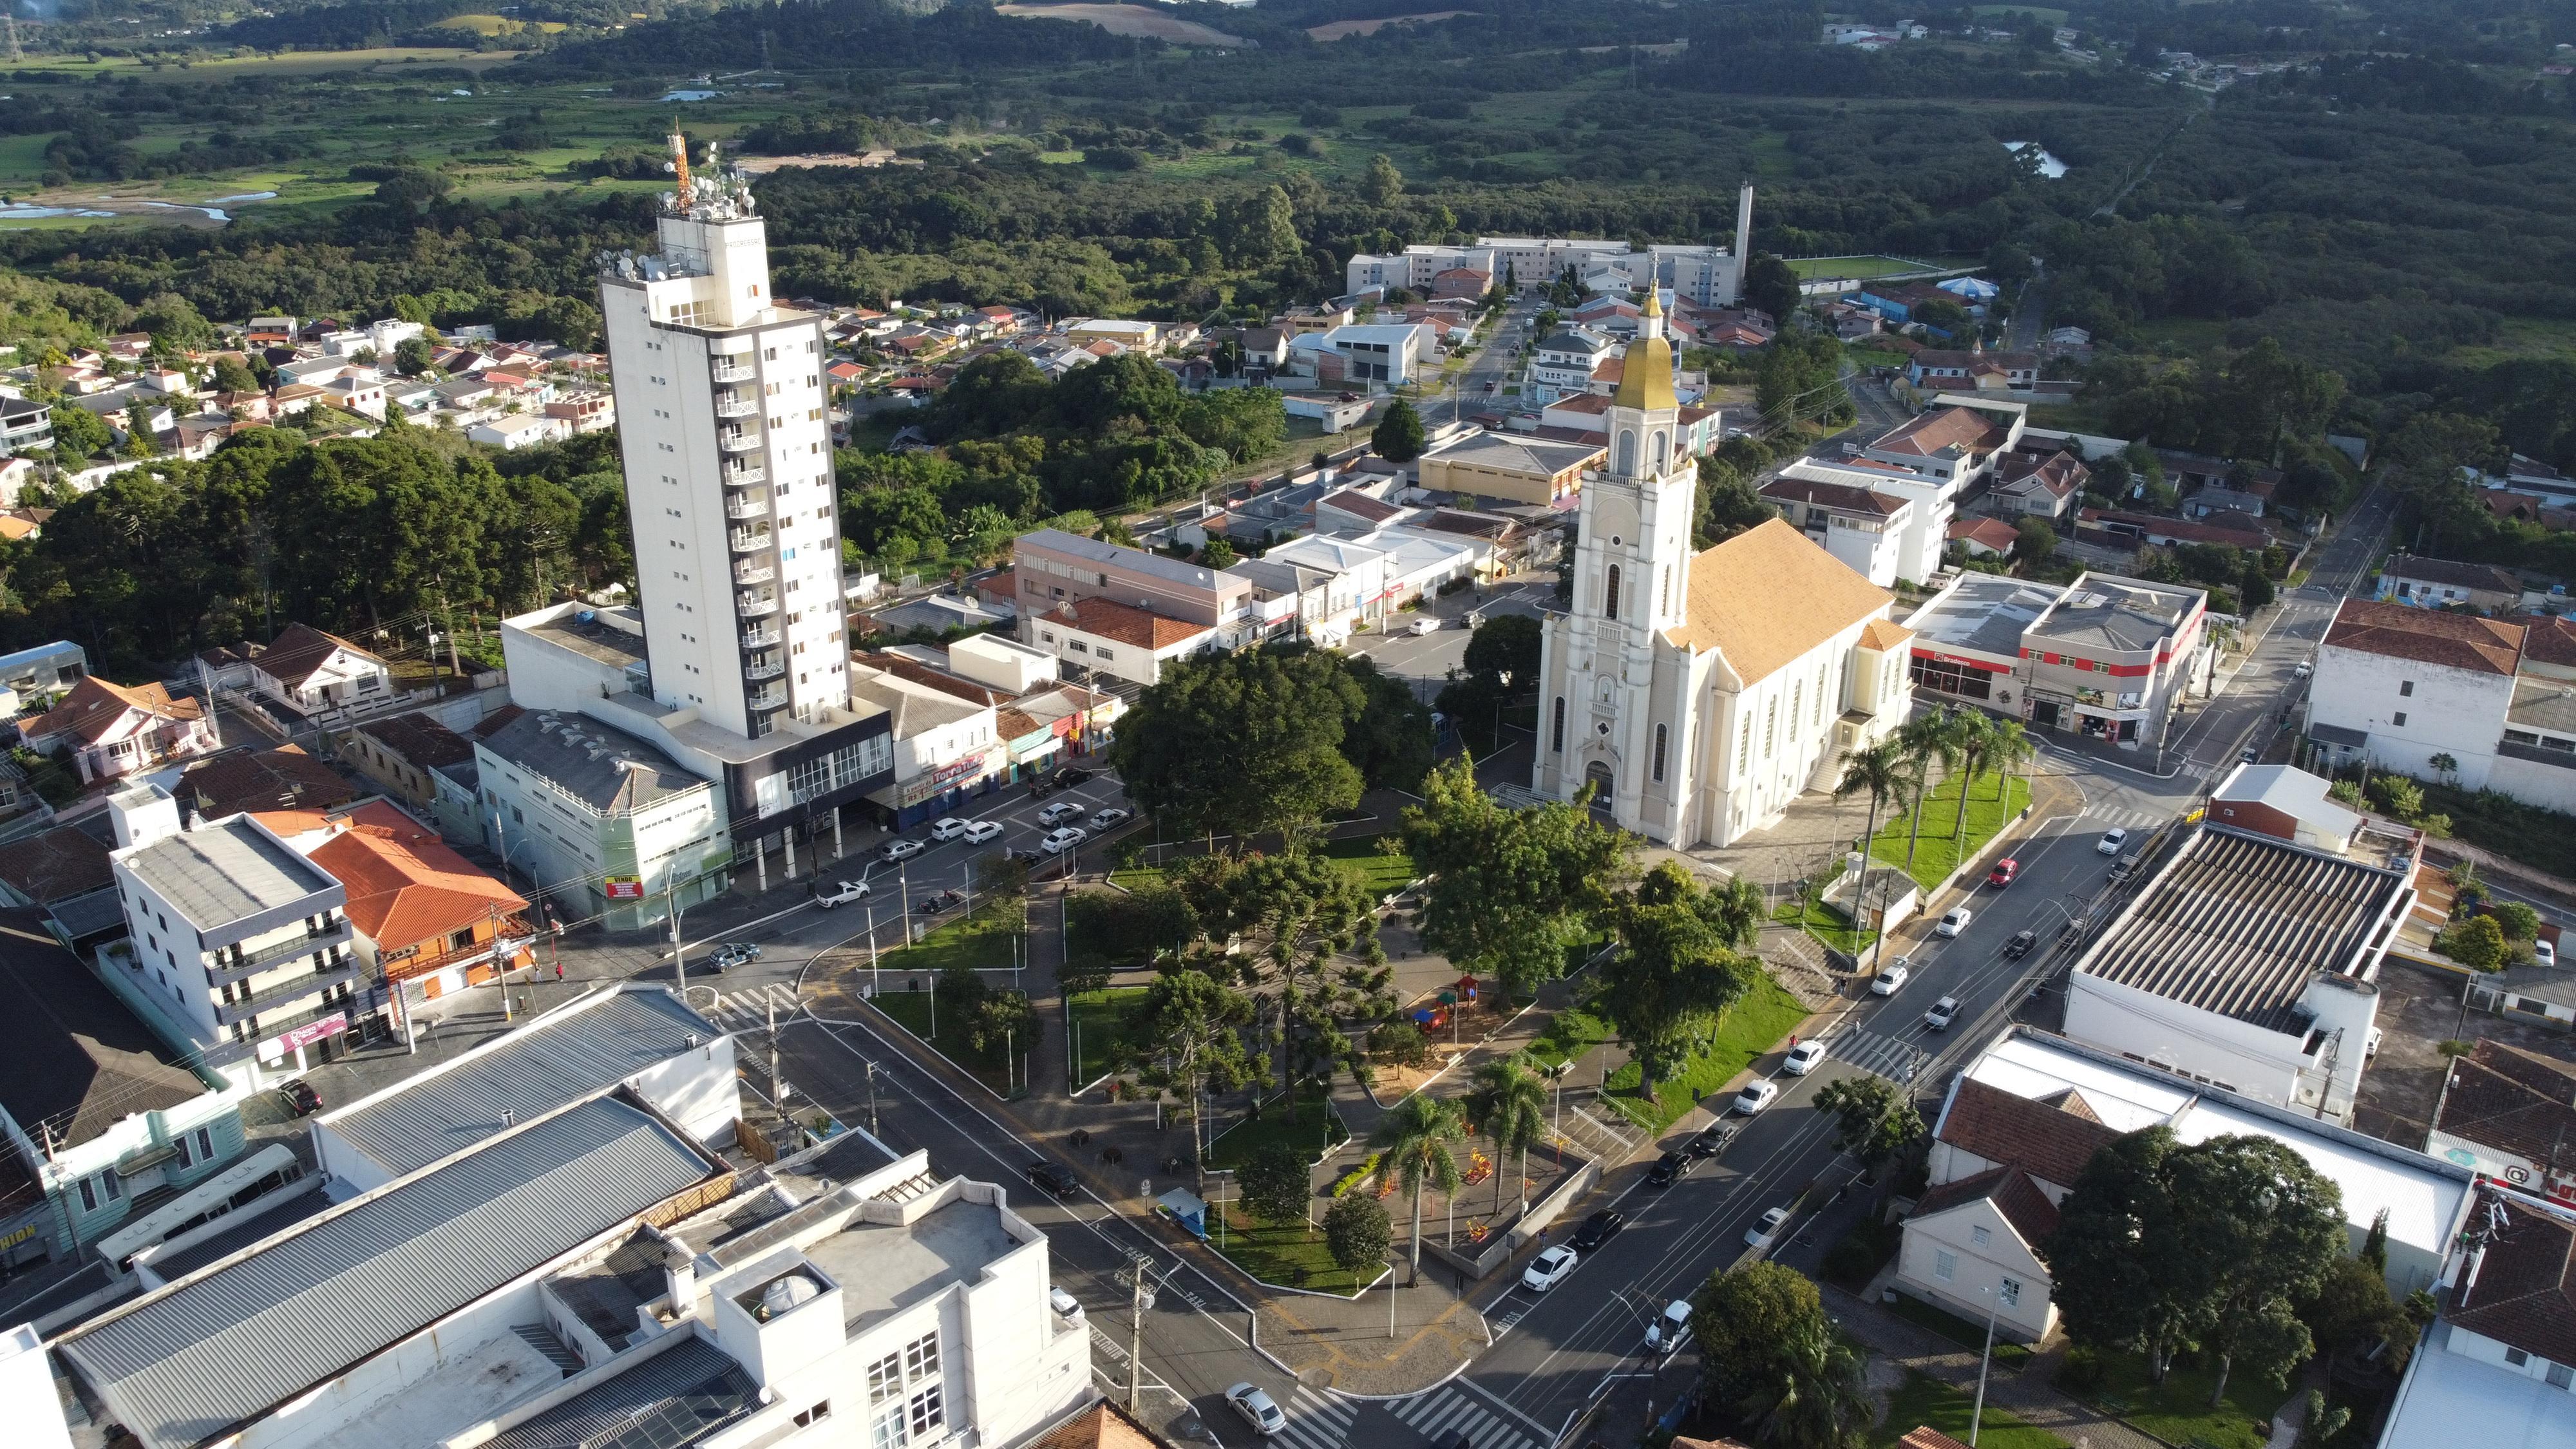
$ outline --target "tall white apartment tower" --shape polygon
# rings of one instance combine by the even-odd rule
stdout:
[[[767,737],[786,719],[817,723],[848,704],[848,657],[820,317],[777,305],[770,292],[764,225],[741,178],[690,175],[678,136],[673,137],[678,183],[658,221],[659,255],[616,259],[602,274],[601,301],[616,399],[653,699],[751,739]]]

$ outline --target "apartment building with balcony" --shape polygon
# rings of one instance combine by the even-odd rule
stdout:
[[[158,787],[138,784],[108,801],[118,845],[109,858],[129,938],[101,951],[100,974],[167,1039],[235,1083],[255,1087],[341,1055],[349,1032],[366,1029],[371,997],[353,940],[345,887],[252,815],[237,815],[183,829],[176,800]]]

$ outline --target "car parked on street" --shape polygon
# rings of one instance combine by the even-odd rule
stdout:
[[[1570,1246],[1579,1252],[1589,1252],[1603,1245],[1624,1226],[1626,1221],[1623,1213],[1606,1209],[1591,1213],[1571,1238]]]
[[[1776,1083],[1766,1079],[1758,1079],[1747,1084],[1733,1101],[1733,1109],[1737,1112],[1748,1116],[1758,1113],[1768,1106],[1779,1094],[1780,1088]]]
[[[1086,783],[1094,777],[1094,772],[1088,769],[1076,766],[1067,766],[1057,771],[1051,780],[1056,789],[1067,789]]]
[[[923,897],[916,908],[918,914],[935,915],[964,906],[968,899],[964,892],[951,888],[931,893]]]
[[[1123,807],[1104,807],[1090,816],[1089,827],[1094,832],[1106,831],[1124,823],[1131,818],[1131,812]]]
[[[1444,623],[1440,616],[1433,615],[1420,615],[1410,622],[1408,632],[1415,636],[1423,636],[1439,631]]]
[[[2018,871],[2018,861],[2012,858],[2006,858],[1997,862],[1991,870],[1987,879],[1990,886],[2000,888],[2008,886],[2016,876]]]
[[[1881,967],[1871,983],[1871,993],[1881,996],[1891,996],[1903,987],[1910,978],[1910,955],[1900,955],[1894,962]]]
[[[2543,938],[2533,941],[2534,962],[2543,967],[2554,967],[2557,963],[2556,959],[2557,953],[2554,943]]]
[[[1068,1292],[1060,1286],[1050,1288],[1049,1295],[1050,1306],[1069,1327],[1080,1328],[1085,1326],[1085,1314],[1079,1302]]]
[[[1081,816],[1086,808],[1081,803],[1070,801],[1060,801],[1043,808],[1038,814],[1038,823],[1048,826],[1054,826]]]
[[[1757,1223],[1746,1231],[1745,1242],[1748,1247],[1761,1249],[1769,1247],[1791,1216],[1791,1208],[1785,1204],[1767,1209]]]
[[[1040,841],[1041,848],[1047,855],[1059,855],[1077,846],[1088,838],[1088,832],[1079,827],[1067,826],[1052,831]]]
[[[933,842],[945,842],[963,835],[970,826],[971,822],[965,819],[956,817],[944,817],[934,823],[929,834]]]
[[[2019,932],[2007,943],[2003,953],[2006,959],[2018,959],[2026,955],[2035,948],[2037,937],[2035,930],[2026,929]]]
[[[1075,1179],[1061,1168],[1046,1160],[1039,1160],[1031,1163],[1025,1173],[1032,1185],[1054,1197],[1062,1198],[1073,1196],[1079,1189]]]
[[[323,1098],[307,1083],[299,1077],[280,1084],[276,1089],[294,1117],[301,1117],[320,1112],[324,1105]]]
[[[2116,856],[2120,854],[2129,833],[2123,828],[2114,828],[2107,831],[2100,837],[2096,847],[2097,853],[2107,856]]]
[[[999,822],[980,820],[969,824],[962,833],[962,838],[969,844],[982,844],[1000,838],[1004,832],[1004,827]]]
[[[1226,1401],[1241,1415],[1257,1435],[1266,1438],[1278,1432],[1286,1423],[1284,1414],[1266,1391],[1248,1381],[1230,1386],[1225,1393]]]
[[[1544,1292],[1570,1274],[1579,1257],[1574,1249],[1561,1245],[1546,1249],[1535,1258],[1525,1270],[1522,1280],[1522,1286],[1532,1292]]]
[[[831,909],[844,905],[868,900],[873,895],[873,888],[865,881],[841,881],[827,884],[818,881],[815,887],[814,903],[820,908]]]
[[[1691,1138],[1685,1150],[1695,1159],[1708,1160],[1717,1156],[1731,1140],[1736,1129],[1722,1121],[1713,1122]]]
[[[2313,671],[2313,663],[2309,660],[2302,660],[2295,665],[2292,676],[2297,679],[2307,679]]]
[[[1688,1300],[1673,1300],[1647,1329],[1646,1346],[1648,1352],[1660,1356],[1669,1356],[1680,1348],[1689,1330],[1692,1306]]]
[[[1809,1074],[1825,1057],[1827,1049],[1825,1043],[1819,1040],[1810,1039],[1801,1042],[1791,1048],[1782,1062],[1782,1070],[1788,1074],[1801,1076]]]
[[[1943,996],[1925,1012],[1923,1019],[1926,1028],[1937,1031],[1946,1031],[1954,1019],[1959,1009],[1959,1003],[1955,997]]]
[[[1688,1172],[1694,1160],[1685,1153],[1678,1151],[1665,1151],[1649,1171],[1646,1181],[1650,1187],[1661,1189],[1669,1187]]]
[[[1945,913],[1935,927],[1936,934],[1945,938],[1957,938],[1973,921],[1973,911],[1967,906],[1957,906]]]

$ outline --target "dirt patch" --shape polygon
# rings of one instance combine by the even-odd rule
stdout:
[[[1155,38],[1177,44],[1207,46],[1240,46],[1248,43],[1243,37],[1232,35],[1194,21],[1183,20],[1149,6],[1122,4],[1075,3],[1071,4],[1005,4],[996,7],[997,13],[1025,18],[1051,18],[1090,22],[1115,35]]]
[[[1400,24],[1427,24],[1477,12],[1462,10],[1445,10],[1404,16],[1334,22],[1309,28],[1307,32],[1311,38],[1319,42],[1332,42],[1348,36],[1372,34],[1386,26]]]
[[[893,150],[880,148],[860,153],[811,153],[783,156],[733,156],[730,163],[746,173],[765,174],[784,168],[876,168],[886,166],[923,166],[923,160],[899,157]]]

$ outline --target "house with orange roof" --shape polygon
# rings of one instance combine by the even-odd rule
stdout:
[[[20,726],[22,742],[36,753],[66,759],[87,783],[153,770],[171,761],[212,751],[221,745],[218,729],[200,699],[173,695],[158,681],[130,686],[118,685],[93,675],[80,679],[54,708]]]
[[[1031,631],[1036,647],[1057,656],[1062,663],[1144,685],[1158,684],[1165,664],[1214,648],[1219,636],[1215,627],[1171,617],[1102,597],[1069,600],[1040,616]]]
[[[535,932],[527,919],[528,901],[454,851],[435,834],[384,802],[373,802],[346,817],[308,857],[344,885],[357,957],[387,990],[397,1031],[408,1031],[413,1007],[457,990],[490,982],[500,972],[529,966]]]

